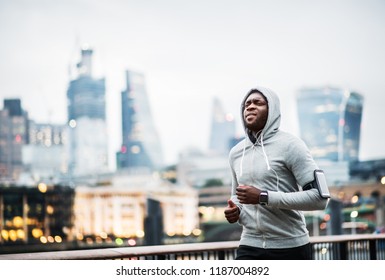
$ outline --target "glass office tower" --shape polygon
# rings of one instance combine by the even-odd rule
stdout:
[[[305,141],[315,159],[320,159],[334,161],[354,161],[359,159],[360,133],[363,105],[363,96],[355,92],[336,88],[324,87],[326,88],[305,88],[300,90],[297,95],[297,104],[301,138]]]
[[[105,78],[95,79],[92,75],[92,49],[86,48],[81,49],[81,60],[77,65],[78,77],[71,81],[67,92],[68,108],[68,120],[69,130],[68,134],[69,140],[69,153],[70,157],[69,170],[70,174],[83,176],[107,172],[108,166],[108,148],[106,118],[105,85]]]
[[[218,98],[213,98],[212,112],[211,127],[209,147],[210,151],[215,153],[219,155],[223,155],[227,156],[232,146],[232,141],[235,136],[236,132],[235,123],[233,115],[225,112],[221,103]]]
[[[0,110],[0,181],[17,181],[23,170],[22,155],[22,149],[23,145],[27,144],[29,140],[28,137],[28,114],[22,108],[20,99],[4,99],[4,106],[3,110]]]
[[[160,141],[153,119],[145,85],[145,79],[143,74],[131,71],[126,71],[126,89],[121,93],[122,111],[122,144],[121,149],[117,154],[117,165],[118,169],[142,170],[154,170],[160,168],[163,164],[163,159]]]

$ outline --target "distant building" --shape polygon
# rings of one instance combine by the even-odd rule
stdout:
[[[209,142],[209,148],[207,152],[204,152],[196,148],[188,148],[180,152],[177,164],[177,182],[189,185],[199,189],[203,187],[208,183],[213,182],[221,182],[221,184],[230,184],[230,172],[228,158],[229,152],[231,149],[240,139],[236,138],[236,134],[235,123],[233,115],[225,112],[219,98],[214,98],[213,100],[210,137]]]
[[[163,224],[164,232],[158,234],[164,234],[171,238],[175,236],[190,236],[199,233],[199,218],[197,209],[198,205],[198,195],[195,190],[187,186],[177,186],[161,180],[151,175],[130,175],[118,172],[116,173],[110,186],[91,187],[83,186],[76,187],[75,212],[75,219],[76,237],[81,238],[100,236],[111,236],[128,239],[134,239],[138,242],[143,242],[143,237],[147,234],[153,234],[145,232],[144,221],[148,215],[155,215],[155,213],[147,213],[147,208],[148,198],[159,201],[163,219]]]
[[[68,116],[69,160],[69,172],[76,177],[92,174],[106,172],[108,171],[108,149],[106,117],[105,82],[104,78],[98,79],[92,78],[92,50],[84,47],[81,51],[81,61],[77,64],[78,73],[78,77],[70,82],[67,93],[68,107]]]
[[[22,149],[23,145],[28,143],[28,114],[22,108],[20,99],[5,99],[3,110],[0,110],[0,181],[17,181],[19,178],[23,170],[22,157]]]
[[[363,96],[358,93],[347,90],[336,88],[325,87],[323,88],[305,88],[300,90],[297,95],[298,119],[299,117],[300,133],[301,137],[309,147],[312,154],[315,159],[329,160],[334,161],[354,161],[358,160],[359,155],[361,124],[363,105]]]
[[[50,186],[42,183],[37,186],[30,187],[26,186],[6,186],[0,185],[0,251],[2,251],[2,246],[17,245],[21,246],[30,245],[45,245],[49,247],[54,244],[59,244],[73,240],[72,232],[73,226],[73,208],[75,192],[74,189],[66,186],[52,185]],[[15,247],[14,252],[16,251],[17,247]]]
[[[151,171],[159,169],[163,164],[163,158],[160,140],[155,125],[147,94],[144,75],[140,73],[130,71],[126,71],[126,89],[121,93],[122,115],[122,144],[121,149],[117,154],[117,169],[127,169],[134,172],[138,170]]]
[[[349,167],[351,179],[354,181],[358,181],[360,182],[365,181],[378,182],[385,186],[385,159],[376,159],[378,160],[373,160],[361,161],[351,162]]]
[[[232,141],[235,136],[236,131],[234,117],[231,113],[225,113],[225,112],[219,99],[218,98],[214,98],[213,102],[211,124],[210,139],[209,148],[210,152],[213,152],[219,155],[223,155],[227,156],[232,146]]]
[[[319,88],[304,88],[299,91],[297,95],[297,102],[300,131],[300,136],[308,146],[312,155],[321,169],[325,170],[326,177],[329,185],[334,186],[346,183],[350,180],[349,171],[349,162],[358,161],[359,155],[361,124],[363,105],[363,97],[358,93],[343,89],[327,87]]]
[[[200,188],[204,186],[208,181],[213,180],[221,181],[223,185],[224,184],[230,184],[231,182],[230,170],[229,166],[228,155],[219,155],[215,154],[205,153],[197,149],[187,149],[180,153],[177,165],[177,181],[181,184],[185,184],[192,186],[196,188]]]
[[[325,172],[327,182],[330,188],[332,186],[337,186],[341,185],[346,184],[351,180],[349,166],[349,162],[345,161],[337,161],[323,160],[317,159],[319,160],[316,160],[319,167],[321,169]]]
[[[197,241],[201,234],[199,221],[198,206],[198,192],[191,187],[172,184],[153,175],[132,175],[124,174],[117,172],[109,185],[98,186],[80,185],[73,188],[62,185],[49,185],[41,182],[38,186],[6,186],[0,185],[0,251],[3,252],[3,246],[10,246],[40,244],[41,246],[35,247],[23,246],[23,250],[28,251],[32,249],[45,250],[52,248],[60,249],[83,247],[118,246],[122,245],[126,246],[143,245],[145,235],[156,234],[152,232],[146,232],[145,223],[146,218],[156,216],[162,218],[162,232],[155,233],[166,238],[165,242],[177,243],[185,241]],[[148,204],[150,200],[159,202],[161,213],[148,212]]]
[[[34,184],[41,180],[46,181],[59,181],[63,176],[66,177],[68,172],[68,167],[67,140],[67,125],[57,125],[44,123],[37,123],[33,121],[29,121],[29,144],[23,146],[22,151],[23,157],[24,175],[28,178],[21,178],[23,184],[28,184],[28,182],[32,182]]]

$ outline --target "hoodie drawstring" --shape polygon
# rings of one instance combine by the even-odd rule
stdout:
[[[276,188],[277,191],[279,191],[279,179],[278,175],[274,169],[272,169],[269,163],[268,157],[265,150],[263,140],[263,133],[262,131],[259,137],[257,137],[257,143],[260,138],[260,142],[266,165],[267,165],[267,170],[271,170],[274,172],[277,179]],[[244,139],[244,143],[243,147],[242,156],[240,164],[240,176],[244,175],[243,174],[243,163],[245,155],[246,145],[246,139]]]
[[[244,175],[243,174],[243,162],[245,153],[246,143],[246,138],[244,141],[242,156],[240,164],[240,176]]]
[[[265,160],[265,161],[267,165],[267,169],[270,170],[271,170],[270,164],[269,163],[268,158],[265,151],[263,140],[263,133],[261,133],[261,138],[260,136],[261,140],[261,145]]]
[[[261,133],[260,137],[259,137],[257,138],[257,142],[259,138],[261,139],[261,145],[264,157],[267,167],[268,170],[272,170],[271,169],[266,152],[265,151],[263,141],[263,133]],[[246,144],[246,139],[245,139],[243,147],[242,156],[240,164],[240,176],[244,175],[243,174],[243,162],[245,154]]]
[[[269,161],[267,155],[265,151],[263,140],[263,133],[261,133],[261,145],[267,167],[268,170],[272,170],[274,172],[277,179],[276,188],[277,193],[279,190],[279,177],[275,170],[270,167]]]

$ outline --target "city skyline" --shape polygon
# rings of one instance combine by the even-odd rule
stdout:
[[[66,123],[66,93],[70,79],[69,66],[78,61],[77,53],[84,43],[89,43],[95,52],[95,73],[101,77],[106,77],[107,112],[110,163],[114,163],[114,155],[121,145],[120,94],[124,87],[124,77],[126,69],[144,73],[155,124],[159,132],[167,164],[175,163],[179,152],[186,147],[195,146],[205,150],[209,143],[210,121],[212,99],[217,96],[223,103],[225,110],[234,115],[237,123],[237,131],[241,134],[239,104],[244,94],[252,87],[259,84],[270,87],[280,95],[283,118],[282,129],[298,135],[298,121],[296,115],[295,94],[303,87],[318,87],[329,86],[356,91],[364,96],[364,106],[361,135],[360,160],[385,157],[385,151],[382,147],[384,133],[377,123],[384,118],[385,84],[380,74],[385,62],[384,1],[292,1],[288,3],[284,1],[204,1],[186,2],[169,0],[160,2],[112,1],[58,1],[54,3],[43,1],[0,1],[0,27],[0,37],[6,42],[0,46],[0,78],[0,99],[20,98],[24,109],[29,113],[30,118],[37,122]]]

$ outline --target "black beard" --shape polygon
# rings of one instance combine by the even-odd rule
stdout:
[[[249,129],[251,131],[255,133],[256,133],[262,130],[264,127],[266,123],[266,120],[263,125],[259,122],[261,121],[256,120],[256,121],[250,124],[245,124],[245,127]]]

